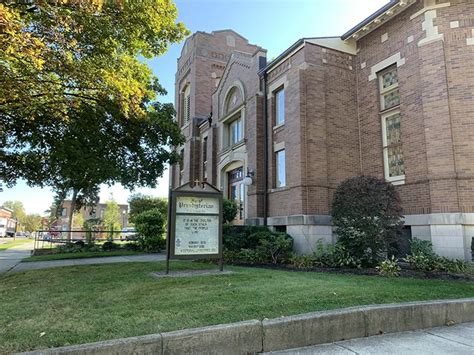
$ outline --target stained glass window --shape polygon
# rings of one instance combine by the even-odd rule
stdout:
[[[391,68],[379,74],[379,83],[381,98],[381,109],[384,110],[392,108],[400,104],[400,95],[398,87],[399,86],[398,79],[398,73],[396,67],[391,67]]]
[[[400,113],[395,113],[384,117],[385,126],[384,137],[384,155],[386,170],[386,176],[390,179],[401,177],[405,175],[404,159],[402,146],[401,131],[401,117]]]
[[[389,93],[383,95],[383,107],[384,109],[388,109],[398,105],[400,104],[400,97],[398,88],[394,90],[389,92]]]
[[[397,69],[395,68],[391,68],[391,69],[382,74],[382,88],[384,89],[388,88],[393,85],[398,84],[398,78]]]
[[[402,142],[401,125],[401,116],[400,111],[396,108],[401,104],[400,95],[397,66],[393,66],[384,71],[379,74],[380,101],[381,109],[383,112],[382,118],[383,134],[383,149],[385,173],[386,179],[390,181],[403,181],[405,177],[405,166]]]

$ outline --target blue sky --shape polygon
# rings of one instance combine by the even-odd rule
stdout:
[[[312,37],[341,35],[388,2],[388,0],[175,0],[179,13],[179,18],[192,32],[199,31],[210,32],[214,30],[233,29],[248,39],[250,43],[258,45],[268,50],[268,59],[274,58],[301,37]],[[42,213],[51,205],[53,194],[50,189],[29,188],[25,183],[20,181],[14,188],[6,189],[0,193],[0,204],[7,200],[19,200],[23,202],[28,213]],[[176,61],[180,54],[182,43],[172,45],[164,56],[147,61],[168,92],[166,96],[159,99],[164,102],[173,102],[174,96],[174,74],[176,70]],[[101,190],[101,200],[107,200],[111,195],[120,203],[126,203],[129,192],[117,185],[110,188],[104,186]],[[167,196],[168,177],[166,172],[164,177],[160,179],[156,189],[137,189],[138,192],[159,196]]]

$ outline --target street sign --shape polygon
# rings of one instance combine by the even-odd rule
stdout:
[[[193,186],[189,183],[170,191],[169,225],[167,243],[167,274],[169,270],[169,259],[221,259],[221,268],[222,266],[222,192],[206,182],[203,183],[197,182]]]

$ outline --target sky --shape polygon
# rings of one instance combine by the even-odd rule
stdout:
[[[258,45],[268,50],[267,55],[268,60],[276,57],[300,38],[309,37],[339,36],[346,32],[387,3],[390,0],[175,0],[178,10],[178,21],[183,22],[192,33],[198,31],[212,32],[213,30],[232,29],[248,39],[250,43]],[[18,200],[23,202],[27,213],[43,213],[52,204],[53,192],[47,188],[28,187],[24,181],[20,181],[12,188],[5,188],[0,194],[0,205],[6,200]],[[173,44],[165,55],[148,61],[148,64],[169,94],[158,99],[163,102],[174,102],[174,78],[177,62],[183,43]],[[100,196],[102,202],[113,197],[119,203],[126,203],[130,193],[118,184],[111,187],[102,186]],[[155,196],[166,197],[168,193],[168,171],[159,179],[157,189],[139,188],[133,191]]]

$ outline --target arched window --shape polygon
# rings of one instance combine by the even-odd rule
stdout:
[[[191,100],[190,96],[191,92],[191,87],[189,83],[185,88],[183,92],[183,124],[189,122],[191,114]]]
[[[233,87],[229,92],[227,95],[225,102],[225,104],[224,113],[227,114],[231,112],[236,106],[238,98],[237,95],[237,88],[235,87]]]

